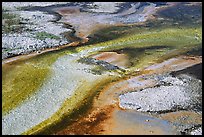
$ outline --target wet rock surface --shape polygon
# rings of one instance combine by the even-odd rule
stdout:
[[[118,110],[117,112],[116,110],[113,114],[115,117],[115,119],[119,119],[118,120],[114,122],[109,122],[111,123],[112,131],[107,133],[111,134],[115,134],[124,135],[126,134],[130,135],[171,135],[180,134],[180,133],[176,131],[175,127],[172,123],[165,120],[160,119],[152,116],[151,115],[138,112],[134,111],[129,111]]]
[[[158,117],[164,120],[166,120],[173,124],[181,134],[190,134],[190,132],[191,130],[199,128],[202,124],[202,114],[198,112],[193,111],[189,111],[185,110],[186,111],[181,110],[180,111],[172,112],[161,114],[158,115]]]
[[[193,66],[187,68],[179,71],[171,72],[171,75],[176,76],[183,73],[187,73],[187,74],[192,76],[196,78],[201,80],[202,82],[202,63],[198,64],[197,64]]]

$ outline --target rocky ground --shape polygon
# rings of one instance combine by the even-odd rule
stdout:
[[[60,4],[58,3],[43,3],[42,5],[39,3],[18,3],[11,3],[13,2],[8,3],[4,2],[3,5],[3,11],[2,29],[3,27],[2,34],[2,59],[3,59],[14,56],[23,54],[27,54],[31,52],[35,52],[44,49],[62,45],[71,42],[65,38],[61,35],[61,33],[66,32],[71,32],[71,29],[68,29],[64,27],[62,23],[57,23],[56,20],[57,20],[56,16],[51,14],[47,14],[46,12],[38,11],[26,11],[22,8],[28,7],[26,8],[33,6],[38,6],[40,7],[47,6],[55,4]]]
[[[167,120],[171,121],[174,125],[178,127],[178,131],[183,134],[194,134],[201,135],[202,133],[201,128],[202,130],[201,118],[202,120],[202,80],[195,78],[201,74],[192,75],[192,70],[197,70],[202,73],[202,71],[198,64],[196,65],[185,69],[181,71],[175,71],[169,74],[161,75],[157,75],[153,78],[159,83],[153,87],[147,88],[136,91],[134,91],[120,95],[119,100],[119,104],[121,108],[126,109],[131,109],[144,112],[155,113],[162,113],[162,115],[172,115],[169,113],[174,112],[178,113],[182,110],[189,112],[197,114],[200,118],[199,122],[192,122],[184,117],[188,116],[192,118],[195,117],[188,114],[181,116],[182,121],[174,121],[167,119]],[[188,75],[190,71],[191,75]],[[170,75],[174,73],[174,76]]]
[[[201,107],[202,84],[201,80],[195,79],[194,78],[187,75],[181,75],[177,77],[167,76],[158,76],[159,80],[159,82],[157,86],[152,88],[147,88],[140,91],[128,93],[120,96],[120,107],[124,108],[125,109],[135,109],[139,111],[151,112],[164,111],[173,111],[173,109],[196,109],[198,106]],[[197,109],[201,109],[202,108],[197,108]]]

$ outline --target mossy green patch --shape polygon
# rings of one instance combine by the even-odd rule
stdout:
[[[39,89],[42,84],[51,73],[51,66],[57,59],[59,57],[65,54],[69,54],[69,51],[65,52],[62,52],[54,54],[49,53],[40,55],[23,61],[6,64],[2,65],[2,111],[3,115],[5,114],[14,108],[20,105],[23,101],[27,99],[31,96]]]
[[[2,19],[8,19],[12,20],[12,19],[17,17],[15,14],[3,12],[6,10],[3,10],[2,13]]]
[[[34,64],[22,64],[17,66],[12,69],[3,67],[3,72],[2,87],[3,91],[2,98],[2,113],[5,114],[12,109],[16,107],[20,104],[22,103],[22,101],[28,98],[32,95],[33,91],[35,91],[40,87],[43,82],[45,78],[48,74],[49,73],[49,69],[45,67],[34,66]],[[4,70],[7,69],[9,70]]]
[[[36,34],[36,38],[41,40],[45,40],[46,38],[59,40],[60,38],[60,37],[50,33],[44,32],[39,32],[37,33]]]
[[[81,51],[95,47],[103,47],[107,50],[115,50],[128,47],[144,47],[161,45],[176,46],[180,46],[191,45],[197,43],[201,43],[202,41],[202,27],[191,27],[193,28],[185,27],[178,28],[176,27],[170,27],[168,28],[160,29],[156,29],[140,31],[140,33],[137,32],[124,34],[123,37],[112,40],[91,45],[88,45],[84,47],[81,47],[75,48],[79,51]]]
[[[20,24],[21,22],[21,21],[20,17],[14,14],[5,12],[3,10],[2,15],[2,23],[3,21],[2,26],[2,32],[5,33],[18,33],[22,32],[25,27]]]
[[[195,55],[202,56],[202,43],[198,44],[193,47],[192,48],[192,49],[186,52],[185,55]]]

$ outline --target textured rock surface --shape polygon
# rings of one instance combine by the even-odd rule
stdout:
[[[126,109],[135,109],[139,111],[167,111],[176,109],[180,108],[181,109],[187,109],[195,107],[197,103],[201,103],[202,89],[202,85],[201,81],[189,76],[185,75],[181,76],[180,75],[180,79],[172,77],[171,76],[165,77],[160,81],[162,85],[158,87],[147,88],[140,91],[127,93],[119,97],[120,101],[120,107]]]
[[[9,11],[5,13],[13,14],[19,16],[20,19],[23,24],[24,22],[24,28],[21,33],[11,32],[7,34],[8,33],[2,33],[2,46],[4,50],[2,50],[2,59],[16,55],[23,54],[44,49],[62,45],[70,42],[66,39],[60,34],[67,31],[72,31],[69,29],[63,28],[63,24],[61,23],[57,23],[51,22],[57,18],[53,15],[50,15],[43,12],[37,11],[24,11],[20,10],[18,11]],[[58,37],[59,39],[52,38],[48,36],[45,36],[45,34],[52,36],[52,35]],[[36,37],[41,33],[42,34],[44,34],[41,39]]]

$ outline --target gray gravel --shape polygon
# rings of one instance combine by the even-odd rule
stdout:
[[[94,3],[89,3],[87,4],[89,8],[87,8],[87,11],[95,12],[99,13],[100,12],[113,13],[120,9],[119,7],[120,5],[121,4],[125,2],[92,2]]]
[[[56,20],[56,16],[39,11],[28,11],[16,10],[16,7],[22,7],[22,5],[26,6],[31,5],[33,5],[28,3],[23,3],[19,5],[19,3],[3,3],[3,8],[12,10],[10,11],[6,11],[6,13],[16,14],[23,24],[24,29],[22,30],[23,32],[21,33],[11,32],[8,34],[2,34],[2,48],[5,50],[2,50],[2,59],[9,57],[14,55],[25,54],[47,48],[58,46],[69,43],[71,42],[65,38],[62,34],[62,33],[70,31],[71,33],[71,29],[68,29],[63,27],[63,23],[55,22],[51,22],[55,20]],[[36,38],[36,35],[41,32],[45,32],[56,36],[60,38],[59,39],[55,39],[51,38],[48,37],[44,39],[40,39]],[[42,4],[41,6],[43,6],[43,2],[39,4],[34,4],[34,5],[38,6]],[[49,3],[45,4],[46,5]]]
[[[49,6],[59,4],[65,4],[70,2],[2,2],[3,9],[4,8],[10,10],[16,10],[20,7],[35,6]]]
[[[192,135],[202,135],[202,127],[199,128],[194,130],[189,133]]]
[[[119,96],[119,104],[121,108],[126,109],[135,109],[139,111],[168,111],[177,108],[184,109],[193,108],[198,105],[196,104],[201,104],[202,102],[202,84],[201,80],[196,79],[187,75],[180,75],[180,77],[178,78],[170,77],[172,76],[165,77],[161,80],[160,81],[161,86],[157,87],[147,88],[140,91],[127,93]]]

